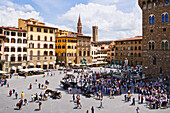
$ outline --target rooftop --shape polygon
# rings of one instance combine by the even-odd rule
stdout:
[[[5,30],[17,31],[26,32],[28,31],[24,30],[14,27],[10,27],[0,26],[0,28],[7,29]]]
[[[115,40],[115,42],[120,41],[127,41],[138,40],[142,40],[142,36],[136,36],[132,38],[128,38]]]
[[[58,28],[48,26],[42,25],[30,24],[26,24],[32,26],[42,27],[49,28],[56,29]]]

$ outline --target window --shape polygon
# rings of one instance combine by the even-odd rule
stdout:
[[[5,43],[9,43],[9,38],[5,38]]]
[[[50,51],[49,54],[51,57],[53,55],[53,51]]]
[[[23,33],[23,37],[26,37],[26,33]]]
[[[40,43],[38,43],[37,47],[40,48]]]
[[[165,6],[169,5],[169,0],[165,0]]]
[[[9,31],[4,31],[4,34],[9,36]]]
[[[48,33],[48,29],[44,29],[44,33]]]
[[[139,50],[141,50],[141,46],[139,46]]]
[[[48,45],[46,44],[44,44],[44,48],[48,48]]]
[[[50,37],[50,41],[53,41],[52,37]]]
[[[50,29],[50,33],[53,33],[53,31],[54,30]]]
[[[64,46],[63,44],[62,49],[65,49],[65,45]]]
[[[41,28],[37,28],[37,32],[41,32]]]
[[[40,41],[40,36],[38,36],[38,41]]]
[[[5,47],[4,49],[6,50],[3,51],[8,52],[9,52],[9,47]]]
[[[11,55],[11,61],[14,62],[15,60],[15,55]]]
[[[130,56],[130,53],[128,53],[128,56]]]
[[[79,56],[82,56],[81,51],[79,51]]]
[[[44,51],[44,56],[47,56],[48,54],[48,52],[46,51]]]
[[[25,54],[23,57],[23,60],[27,61],[27,56]]]
[[[137,50],[137,47],[135,47],[135,50]]]
[[[66,56],[66,53],[62,53],[62,56]]]
[[[166,15],[162,14],[162,22],[165,22],[165,16]]]
[[[136,52],[134,56],[137,57],[137,53]]]
[[[165,22],[168,22],[168,12],[165,16]]]
[[[84,39],[83,44],[85,47],[85,41]]]
[[[168,41],[167,40],[163,40],[161,43],[161,49],[164,50],[168,50]]]
[[[37,51],[37,56],[40,56],[40,51]]]
[[[79,45],[81,45],[81,40],[79,40]]]
[[[156,57],[153,56],[153,65],[156,65]]]
[[[86,56],[86,51],[84,51],[84,56]]]
[[[71,49],[71,46],[68,46],[68,49]]]
[[[166,28],[163,28],[164,33],[166,30]]]
[[[133,47],[131,47],[131,50],[133,50]]]
[[[34,44],[30,43],[29,46],[29,48],[34,48]]]
[[[33,35],[30,35],[30,40],[33,40]]]
[[[58,40],[58,42],[61,42],[61,40]]]
[[[27,40],[25,38],[23,41],[24,44],[27,44]]]
[[[15,43],[15,39],[13,37],[11,40],[11,43]]]
[[[18,38],[17,43],[22,43],[22,41],[23,40],[19,39]]]
[[[18,55],[18,61],[22,61],[22,59],[21,55]]]
[[[30,31],[33,31],[33,27],[30,27]]]
[[[128,47],[128,50],[130,50],[130,47]]]
[[[16,36],[16,32],[11,32],[11,36]]]
[[[70,42],[70,40],[67,41]]]
[[[59,44],[58,49],[61,49],[61,45],[60,46]]]
[[[65,38],[63,41],[62,39],[62,42],[66,42]]]
[[[17,52],[22,52],[21,48],[19,47],[18,46]]]
[[[18,37],[22,37],[22,33],[18,32]]]
[[[23,50],[23,52],[27,52],[27,48],[24,47]]]
[[[153,14],[149,16],[149,23],[155,23],[155,16]]]
[[[8,55],[5,55],[5,60],[8,61]]]
[[[15,52],[15,48],[13,47],[11,47],[11,52]]]
[[[47,36],[46,37],[45,35],[44,40],[47,41]]]
[[[150,42],[149,40],[149,50],[154,50],[155,48],[155,42],[151,40]]]
[[[53,49],[53,44],[50,44],[50,49]]]
[[[131,56],[133,56],[133,53],[131,53]]]
[[[138,56],[141,57],[141,53],[139,53]]]
[[[90,51],[87,51],[87,56],[90,56]]]

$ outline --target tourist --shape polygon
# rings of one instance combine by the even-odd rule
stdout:
[[[39,110],[41,110],[42,103],[43,102],[39,101]]]
[[[91,113],[94,113],[94,107],[92,105],[91,109]]]
[[[32,89],[32,84],[30,82],[29,89]]]
[[[40,90],[41,87],[41,84],[39,82],[38,86]]]
[[[18,96],[18,93],[16,91],[15,94],[16,100]]]
[[[33,102],[34,101],[34,97],[32,93],[31,98],[31,102]]]
[[[73,94],[72,99],[73,97],[73,103],[75,100],[75,94]]]
[[[135,105],[135,98],[132,99],[132,104],[130,105]]]
[[[7,87],[9,87],[9,81],[7,84]]]
[[[101,98],[99,109],[100,108],[105,108],[103,106],[103,102]]]
[[[24,100],[24,105],[28,104],[26,97]]]
[[[136,112],[139,113],[139,107],[137,107]]]
[[[24,97],[24,93],[22,91],[21,96],[22,101]]]
[[[13,89],[13,95],[15,93],[15,89]]]
[[[12,90],[9,91],[9,96],[12,96]]]
[[[89,113],[89,110],[87,110],[86,113]]]

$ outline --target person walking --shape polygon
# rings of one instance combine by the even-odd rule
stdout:
[[[18,93],[16,91],[15,94],[16,100],[18,96]]]
[[[94,113],[94,107],[92,105],[91,112],[92,113]]]
[[[105,108],[103,106],[103,102],[101,98],[99,109],[100,108]]]
[[[39,110],[41,110],[42,103],[43,102],[39,101]]]
[[[31,89],[32,89],[32,85],[31,82],[29,86],[30,88]]]
[[[22,101],[24,97],[24,93],[22,91],[21,96]]]
[[[31,102],[33,102],[34,101],[34,97],[32,93],[31,98]]]
[[[15,93],[15,89],[13,89],[13,95]]]
[[[89,113],[89,110],[87,110],[86,113]]]
[[[12,96],[12,90],[9,91],[9,96]]]
[[[39,82],[38,86],[40,90],[41,87],[41,84]]]
[[[137,107],[136,112],[139,113],[139,107]]]
[[[72,99],[73,97],[73,103],[75,100],[75,94],[73,94]]]

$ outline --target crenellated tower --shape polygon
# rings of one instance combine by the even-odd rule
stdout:
[[[143,57],[143,63],[142,65],[144,74],[145,74],[150,77],[156,77],[154,78],[162,77],[160,78],[167,77],[170,75],[170,56],[170,15],[170,0],[139,0],[139,6],[141,7],[142,11],[142,17],[143,37],[143,43],[142,45],[143,51],[142,55],[143,53],[142,59]]]

